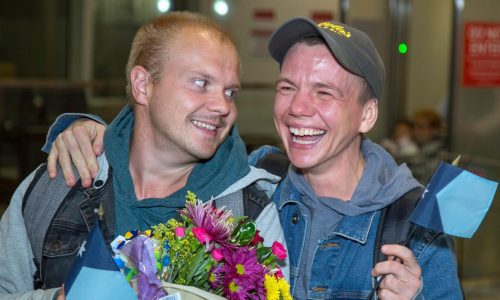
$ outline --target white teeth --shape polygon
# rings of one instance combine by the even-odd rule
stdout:
[[[294,136],[292,140],[293,140],[294,143],[296,143],[304,145],[308,145],[313,144],[319,141],[319,139],[313,140],[302,140]]]
[[[290,127],[289,130],[292,135],[297,136],[315,136],[324,134],[325,132],[324,130],[320,130],[309,128],[298,128]]]
[[[196,127],[203,128],[213,131],[217,130],[216,129],[216,127],[212,125],[207,124],[196,120],[193,120],[192,122]]]

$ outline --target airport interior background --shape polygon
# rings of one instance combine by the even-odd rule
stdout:
[[[381,100],[378,124],[369,137],[377,143],[389,136],[396,122],[423,108],[432,108],[445,119],[446,150],[443,161],[462,154],[461,167],[495,181],[500,181],[500,1],[496,0],[285,0],[104,0],[46,0],[16,1],[0,0],[0,213],[5,209],[17,184],[47,156],[40,151],[49,124],[62,112],[86,112],[98,114],[108,121],[127,103],[124,86],[124,69],[131,41],[140,25],[168,10],[192,10],[211,16],[234,35],[242,61],[242,90],[238,97],[239,118],[237,125],[249,149],[262,144],[280,145],[272,118],[274,84],[279,68],[267,54],[267,41],[272,32],[287,19],[297,16],[304,16],[319,22],[333,19],[347,23],[366,31],[373,39],[386,65],[385,97]],[[456,252],[459,265],[459,273],[467,299],[500,299],[500,198],[497,194],[489,213],[473,239],[456,239]]]

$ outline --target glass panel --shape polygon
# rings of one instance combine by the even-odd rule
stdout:
[[[66,74],[67,42],[68,26],[68,1],[60,0],[53,1],[0,1],[0,78],[64,78]]]
[[[500,15],[500,2],[495,0],[475,0],[465,2],[458,29],[459,35],[457,51],[458,57],[457,61],[456,96],[453,102],[452,137],[452,151],[465,155],[464,166],[470,170],[495,181],[500,181],[500,82],[481,82],[482,73],[496,74],[499,79],[500,69]],[[473,239],[460,241],[461,250],[462,274],[464,279],[485,278],[491,279],[498,285],[500,281],[500,267],[498,263],[500,227],[498,223],[500,219],[500,194],[497,190],[497,195],[487,216]],[[472,32],[465,30],[466,25],[477,25],[479,37],[483,44],[490,43],[496,47],[496,51],[484,53],[479,57],[473,57],[465,55],[464,38]],[[464,85],[462,78],[464,74],[464,63],[466,59],[477,64],[485,60],[486,64],[480,65],[474,70],[468,69],[466,75],[476,77],[479,81]],[[482,290],[486,292],[488,288],[483,286]],[[493,25],[484,27],[484,23]],[[466,292],[468,286],[464,285]]]

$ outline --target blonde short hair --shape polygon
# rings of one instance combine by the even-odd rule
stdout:
[[[130,75],[131,71],[134,67],[139,65],[143,67],[148,71],[152,78],[154,83],[158,82],[161,77],[165,60],[168,56],[168,46],[170,42],[176,38],[184,28],[191,27],[209,30],[224,43],[229,43],[234,46],[235,44],[229,33],[218,24],[208,17],[197,13],[189,12],[173,12],[165,14],[142,26],[136,34],[133,40],[126,68],[127,85],[126,90],[128,96],[131,97],[131,88]]]

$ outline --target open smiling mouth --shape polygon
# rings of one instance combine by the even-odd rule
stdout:
[[[292,141],[295,143],[303,145],[308,145],[313,144],[318,142],[325,133],[325,131],[323,130],[314,129],[310,128],[300,128],[290,127],[289,130],[292,136]]]
[[[199,128],[208,129],[206,130],[214,131],[216,130],[216,126],[211,125],[200,121],[194,120],[192,120],[191,123],[195,126]]]

